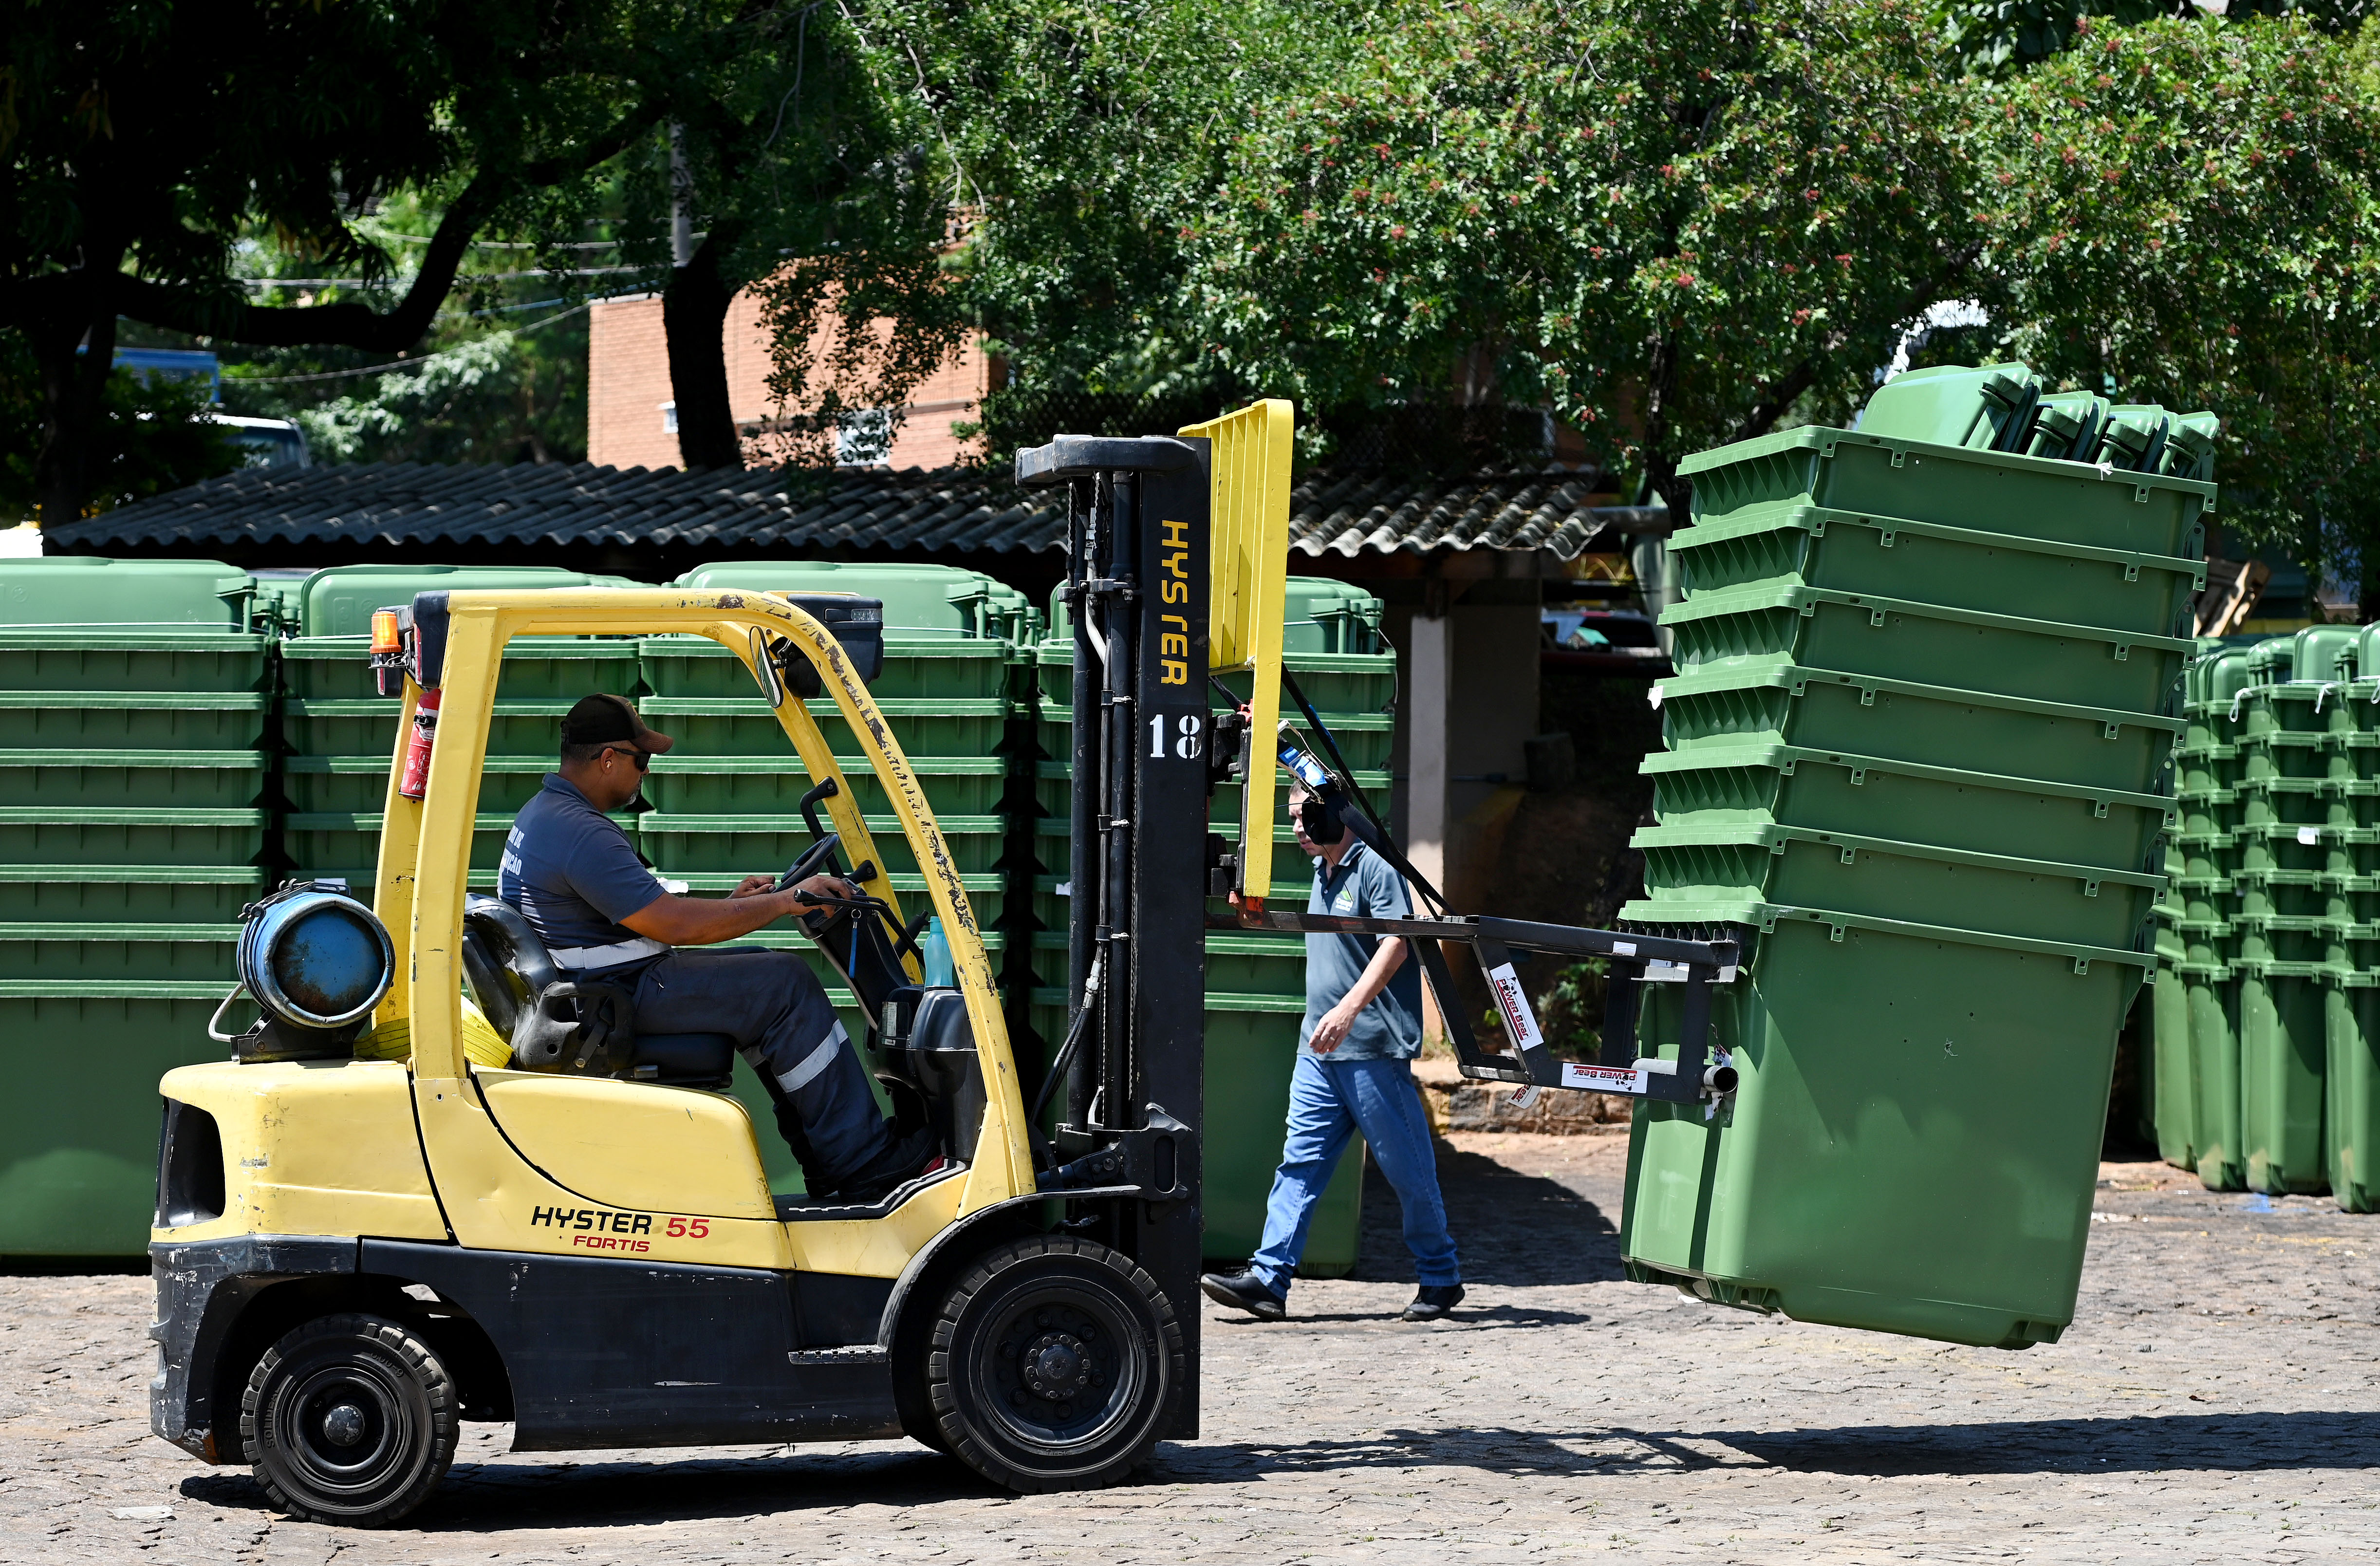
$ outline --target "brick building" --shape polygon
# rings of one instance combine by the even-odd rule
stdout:
[[[591,309],[588,396],[589,461],[600,467],[656,468],[681,465],[660,295],[601,300]],[[973,340],[916,391],[893,440],[887,465],[895,468],[952,467],[971,451],[952,433],[953,423],[971,419],[988,384],[989,362]],[[767,382],[771,364],[759,301],[747,291],[732,300],[724,328],[724,351],[731,410],[740,429],[754,431],[771,411]]]

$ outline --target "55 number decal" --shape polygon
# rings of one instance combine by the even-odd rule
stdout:
[[[1172,721],[1171,755],[1178,759],[1194,759],[1202,755],[1205,718],[1196,714],[1184,714]],[[1169,718],[1160,713],[1148,719],[1151,733],[1151,748],[1148,759],[1164,759],[1168,757]]]
[[[697,1239],[707,1238],[709,1233],[708,1220],[703,1219],[687,1219],[672,1217],[666,1220],[665,1233],[670,1237],[689,1237]]]

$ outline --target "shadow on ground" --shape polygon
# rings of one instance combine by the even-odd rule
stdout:
[[[1548,1177],[1518,1173],[1485,1157],[1439,1145],[1439,1163],[1441,1190],[1466,1283],[1502,1286],[1558,1285],[1621,1280],[1616,1211],[1609,1212],[1576,1190]],[[1361,1281],[1414,1281],[1413,1259],[1402,1239],[1401,1209],[1396,1196],[1377,1166],[1366,1171],[1361,1258],[1350,1277]]]

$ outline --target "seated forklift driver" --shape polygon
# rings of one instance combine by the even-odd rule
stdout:
[[[580,698],[562,722],[559,769],[517,816],[502,860],[498,894],[522,913],[567,977],[607,982],[633,991],[635,1025],[640,1034],[716,1033],[729,1036],[772,1088],[780,1126],[801,1166],[809,1193],[852,1202],[870,1202],[924,1170],[934,1151],[929,1129],[897,1141],[877,1108],[864,1067],[816,976],[792,953],[757,948],[700,952],[682,950],[730,941],[854,890],[823,874],[780,892],[771,876],[750,876],[724,901],[671,894],[609,815],[635,798],[652,755],[671,749],[673,739],[646,727],[624,698],[600,695]]]

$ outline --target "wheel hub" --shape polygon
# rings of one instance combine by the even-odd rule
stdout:
[[[1055,1402],[1067,1402],[1087,1390],[1090,1384],[1090,1361],[1083,1341],[1070,1331],[1045,1331],[1031,1341],[1022,1357],[1022,1378],[1027,1389],[1043,1398]]]
[[[322,1433],[328,1440],[342,1448],[352,1447],[364,1437],[366,1426],[366,1415],[362,1410],[351,1403],[343,1402],[329,1410],[322,1418]]]

